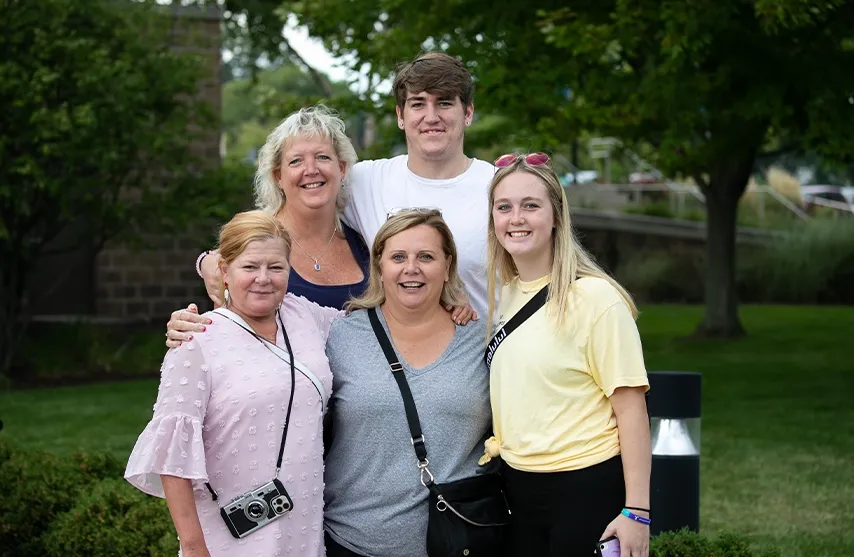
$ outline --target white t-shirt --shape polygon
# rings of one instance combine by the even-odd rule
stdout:
[[[472,305],[482,319],[487,311],[486,283],[486,244],[489,212],[488,201],[488,188],[495,171],[493,165],[475,158],[464,173],[452,179],[427,179],[414,174],[407,166],[408,155],[401,155],[394,158],[359,162],[352,169],[349,182],[350,198],[343,217],[346,223],[359,232],[370,248],[379,229],[387,221],[387,214],[391,209],[421,207],[438,208],[453,234],[459,256],[458,269]]]

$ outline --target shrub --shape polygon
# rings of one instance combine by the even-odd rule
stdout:
[[[631,256],[619,264],[614,276],[640,303],[661,302],[695,303],[702,301],[704,280],[701,260],[687,256],[674,256],[673,254],[655,251],[644,251]]]
[[[747,537],[731,533],[722,533],[714,540],[686,529],[678,532],[668,532],[660,534],[651,540],[650,547],[650,557],[779,557],[780,553],[776,548],[762,548],[754,551]]]
[[[0,466],[12,457],[13,450],[11,446],[7,443],[0,440]]]
[[[178,552],[178,542],[165,501],[144,494],[122,479],[107,479],[96,484],[90,493],[78,499],[71,509],[57,517],[43,539],[47,556],[64,557],[71,555],[85,555],[89,557],[111,557],[117,555],[125,557],[174,557]]]
[[[87,483],[98,481],[107,478],[122,478],[124,473],[124,463],[118,461],[112,454],[99,452],[92,453],[82,452],[76,452],[71,455],[70,461],[75,468],[80,473]]]
[[[81,493],[94,483],[107,476],[121,477],[121,466],[110,455],[77,453],[70,458],[62,458],[52,454],[33,451],[22,451],[0,441],[0,557],[44,557],[44,550],[42,536],[56,517],[72,507]]]
[[[55,517],[72,506],[76,495],[85,479],[83,475],[71,473],[69,463],[53,455],[42,453],[13,451],[8,459],[0,465],[0,549],[0,557],[33,557],[45,555],[40,537]]]
[[[34,323],[29,326],[15,362],[16,368],[13,378],[22,385],[29,383],[38,384],[106,377],[149,376],[156,375],[166,349],[163,344],[163,336],[160,326],[141,326],[137,325],[115,326],[77,322],[73,323]],[[54,346],[56,350],[44,350],[43,346]]]
[[[743,263],[740,273],[744,289],[750,297],[757,296],[758,301],[784,303],[823,303],[854,304],[854,219],[814,219],[808,222],[792,227],[786,236]]]

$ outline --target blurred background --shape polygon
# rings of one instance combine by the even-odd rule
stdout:
[[[193,265],[197,253],[212,246],[218,226],[251,205],[251,182],[258,150],[277,123],[296,108],[322,102],[340,111],[361,159],[390,157],[405,152],[405,139],[396,124],[389,84],[396,66],[427,50],[444,50],[465,62],[475,78],[475,119],[464,140],[467,155],[490,161],[504,152],[548,152],[567,190],[574,225],[587,249],[637,298],[648,369],[703,372],[703,418],[700,532],[657,541],[656,556],[854,556],[854,367],[846,347],[854,332],[854,6],[842,0],[601,1],[533,2],[442,0],[422,5],[396,0],[227,0],[220,2],[97,0],[1,0],[0,41],[0,394],[0,555],[174,555],[177,550],[166,507],[135,492],[118,478],[134,441],[149,416],[163,353],[163,327],[171,312],[192,302],[211,307]],[[60,484],[64,495],[41,503]]]

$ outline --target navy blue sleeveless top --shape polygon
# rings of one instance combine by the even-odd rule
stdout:
[[[345,238],[356,261],[362,270],[364,276],[361,282],[347,285],[322,285],[314,284],[306,280],[291,268],[287,290],[294,295],[301,296],[320,305],[343,310],[343,305],[352,297],[360,296],[364,291],[368,283],[370,260],[370,252],[360,235],[346,224],[342,223]]]

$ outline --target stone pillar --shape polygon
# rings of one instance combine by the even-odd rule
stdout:
[[[199,252],[210,247],[213,230],[204,230],[196,234],[188,234],[184,237],[164,237],[153,234],[145,240],[148,249],[141,251],[110,243],[97,255],[95,263],[95,306],[97,317],[129,321],[165,320],[170,312],[191,302],[197,303],[203,311],[210,308],[202,281],[194,272],[194,262]],[[220,70],[221,66],[221,16],[215,5],[202,8],[195,6],[171,6],[163,9],[173,17],[172,45],[176,50],[197,52],[206,59],[210,73],[199,85],[198,95],[211,105],[216,114],[220,114],[221,104]],[[216,165],[220,163],[220,131],[215,129],[193,144],[194,151],[206,161]]]

